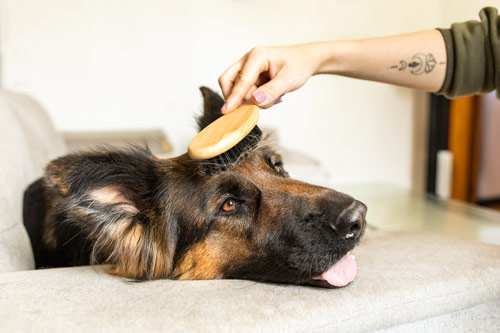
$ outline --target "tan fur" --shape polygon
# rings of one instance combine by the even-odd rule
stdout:
[[[182,280],[209,279],[215,279],[219,277],[219,265],[217,264],[219,255],[216,250],[216,249],[210,246],[209,241],[205,241],[195,245],[192,249],[188,251],[181,263],[177,265],[173,274]]]
[[[109,274],[140,280],[170,278],[187,280],[225,278],[224,274],[250,260],[263,239],[277,228],[275,222],[281,216],[286,214],[288,207],[282,206],[283,195],[292,197],[296,195],[308,199],[324,193],[322,188],[295,180],[279,176],[280,170],[274,168],[268,156],[273,155],[273,161],[279,161],[281,157],[264,149],[254,151],[231,170],[249,181],[241,182],[240,186],[248,186],[247,193],[262,196],[259,206],[259,215],[265,218],[235,220],[234,217],[220,215],[210,227],[210,232],[199,237],[174,264],[174,252],[177,248],[175,228],[169,229],[169,223],[176,223],[175,217],[165,216],[156,216],[159,212],[144,198],[124,185],[109,185],[93,189],[87,193],[90,202],[80,206],[67,206],[68,220],[83,221],[79,228],[84,228],[87,236],[93,242],[92,263],[109,264]],[[166,175],[174,170],[181,186],[183,177],[195,177],[194,172],[198,166],[185,154],[168,160],[169,163],[155,166],[158,170]],[[203,230],[205,221],[192,207],[195,203],[188,200],[184,204],[181,198],[189,197],[190,193],[176,192],[175,177],[169,185],[170,196],[178,199],[184,221],[191,221],[193,230]],[[217,175],[213,177],[199,177],[197,186],[200,190],[217,186],[220,179]],[[56,241],[53,229],[49,224],[45,230],[44,241],[49,246]],[[220,204],[220,197],[214,196],[205,203],[208,211],[215,211]],[[68,191],[62,177],[51,177],[51,181],[60,193],[62,188]],[[94,219],[93,214],[101,214],[100,218],[108,222],[99,224],[85,223]],[[61,172],[57,166],[50,169],[54,172]],[[109,206],[108,210],[102,210],[102,206]],[[170,201],[159,205],[174,204]],[[170,239],[169,231],[174,233]],[[258,211],[247,208],[253,213]]]
[[[51,166],[51,168],[47,170],[47,178],[46,178],[51,185],[61,194],[64,196],[68,194],[69,190],[69,186],[65,177],[67,170],[65,169],[69,167],[65,165],[61,166]]]
[[[181,280],[219,279],[223,277],[221,272],[225,265],[229,265],[232,263],[237,263],[243,260],[251,254],[250,245],[241,238],[234,238],[222,233],[218,233],[209,237],[205,240],[197,244],[186,253],[181,261],[174,269],[173,276]]]
[[[129,227],[118,228],[110,231],[110,235],[114,240],[113,244],[109,244],[112,248],[109,260],[113,264],[109,271],[110,274],[137,279],[153,279],[166,278],[170,273],[172,263],[166,247],[153,240],[148,239],[147,234],[144,234],[144,229],[142,225],[137,225],[125,231],[124,229]]]

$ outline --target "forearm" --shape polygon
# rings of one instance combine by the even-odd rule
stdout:
[[[434,92],[438,91],[443,85],[446,72],[446,47],[441,33],[436,30],[428,30],[409,34],[351,41],[338,41],[314,43],[310,45],[317,55],[316,61],[318,65],[315,74],[334,74],[361,79],[387,83]]]

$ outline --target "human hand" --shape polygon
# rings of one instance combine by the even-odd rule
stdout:
[[[282,96],[303,86],[315,72],[319,65],[318,57],[314,51],[314,44],[303,44],[298,45],[279,47],[256,47],[247,53],[238,61],[228,68],[219,78],[219,84],[226,99],[226,103],[221,110],[224,114],[230,113],[246,100],[252,99],[255,104],[262,108],[268,108],[281,101]]]

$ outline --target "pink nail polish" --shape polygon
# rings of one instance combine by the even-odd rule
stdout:
[[[274,105],[281,103],[283,101],[281,97],[279,99],[274,102]]]
[[[221,111],[223,114],[226,109],[226,104],[225,102],[221,109]]]
[[[263,92],[258,92],[254,94],[252,96],[254,100],[257,104],[261,104],[265,101],[267,97],[265,93]]]

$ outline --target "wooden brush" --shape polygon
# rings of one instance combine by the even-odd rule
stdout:
[[[231,113],[222,116],[213,122],[198,133],[189,144],[188,153],[191,158],[197,160],[208,160],[213,163],[207,163],[225,169],[237,161],[243,153],[260,141],[262,133],[256,125],[259,117],[259,107],[252,104],[243,104]],[[216,170],[210,170],[211,173]]]

